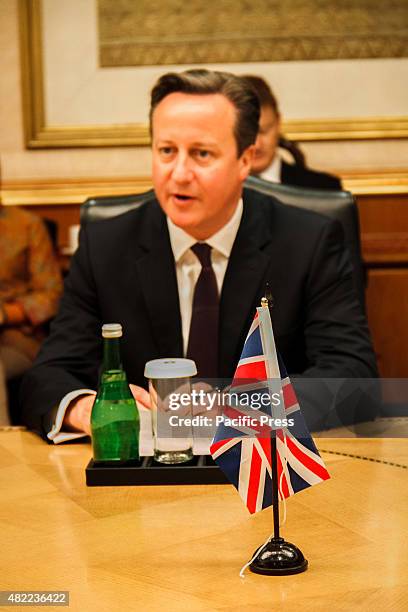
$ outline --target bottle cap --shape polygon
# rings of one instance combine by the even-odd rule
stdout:
[[[122,337],[122,328],[121,324],[115,323],[111,323],[107,324],[102,325],[102,334],[103,338],[115,338]]]
[[[193,376],[197,374],[197,370],[195,362],[193,360],[181,358],[165,358],[161,359],[157,359],[146,362],[144,374],[146,378],[155,379],[183,378]]]

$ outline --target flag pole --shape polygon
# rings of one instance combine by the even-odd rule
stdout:
[[[278,479],[277,464],[277,455],[276,432],[275,430],[271,430],[271,457],[272,479],[272,503],[273,515],[274,533],[273,540],[280,540],[279,511]]]
[[[273,513],[274,535],[273,539],[275,540],[280,539],[279,512],[278,474],[277,465],[277,452],[276,429],[271,429],[271,459],[272,481],[272,503]],[[269,283],[266,283],[265,296],[261,300],[261,307],[268,308],[272,318],[272,310],[274,302]]]
[[[306,570],[308,566],[308,562],[298,547],[280,537],[279,514],[278,471],[277,466],[277,442],[276,429],[271,427],[271,458],[272,492],[273,527],[274,527],[273,536],[268,542],[257,550],[249,566],[250,571],[254,573],[266,575],[288,575],[300,573]],[[261,300],[261,306],[269,309],[270,315],[273,304],[273,299],[268,283],[266,287],[265,296]]]

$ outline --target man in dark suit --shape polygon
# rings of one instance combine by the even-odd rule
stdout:
[[[342,188],[341,182],[339,178],[331,174],[314,170],[298,164],[287,163],[286,161],[282,160],[281,165],[281,183],[284,184],[315,189],[341,190]]]
[[[320,172],[306,167],[303,155],[293,142],[288,141],[281,136],[281,116],[276,98],[269,86],[263,78],[253,75],[244,75],[244,79],[253,89],[258,97],[261,109],[258,135],[255,145],[255,150],[251,173],[264,179],[284,184],[317,189],[342,190],[341,182],[338,177],[324,172]],[[296,162],[290,164],[280,157],[278,149],[280,145],[289,150]]]
[[[224,73],[197,70],[162,76],[152,91],[151,115],[154,187],[157,199],[116,218],[89,224],[82,230],[79,249],[73,258],[59,312],[36,363],[24,381],[22,397],[26,424],[57,442],[89,431],[90,413],[101,360],[101,323],[112,321],[124,324],[123,362],[136,399],[144,406],[149,402],[143,375],[145,361],[161,357],[189,356],[201,361],[191,348],[193,321],[197,315],[196,292],[204,274],[210,275],[216,289],[218,329],[215,336],[213,324],[203,325],[201,345],[213,349],[214,376],[231,378],[256,308],[268,281],[275,299],[273,322],[278,346],[289,372],[311,377],[376,376],[376,367],[364,316],[353,289],[350,265],[343,246],[341,225],[314,213],[282,205],[272,198],[241,188],[249,173],[258,126],[259,106],[255,94],[237,77]],[[210,263],[200,263],[196,252],[197,242],[210,252]]]

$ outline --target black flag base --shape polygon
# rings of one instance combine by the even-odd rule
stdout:
[[[308,566],[308,562],[300,550],[293,544],[284,540],[283,538],[272,538],[255,558],[249,566],[249,569],[254,573],[266,575],[288,575],[300,573],[306,570]]]

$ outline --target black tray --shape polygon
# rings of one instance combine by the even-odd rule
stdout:
[[[155,462],[152,457],[142,457],[139,465],[131,466],[103,466],[97,465],[91,460],[86,469],[86,485],[91,486],[168,485],[228,484],[227,478],[209,455],[194,456],[191,461],[183,464],[166,465]]]

